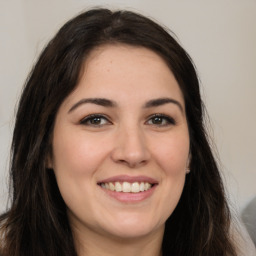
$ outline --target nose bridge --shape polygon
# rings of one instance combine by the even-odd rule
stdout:
[[[123,124],[119,127],[114,150],[113,155],[115,161],[121,162],[126,164],[131,167],[135,167],[144,163],[148,161],[150,155],[147,146],[147,140],[142,127],[134,122]]]

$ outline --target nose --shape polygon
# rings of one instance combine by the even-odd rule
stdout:
[[[146,164],[150,158],[150,153],[145,136],[142,130],[138,127],[134,128],[119,129],[118,134],[114,143],[114,147],[111,156],[113,161],[123,164],[131,168],[136,168]]]

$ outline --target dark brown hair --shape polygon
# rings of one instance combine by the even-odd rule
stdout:
[[[189,127],[191,160],[190,165],[191,172],[187,176],[183,192],[179,202],[173,214],[167,219],[163,243],[163,255],[188,256],[236,256],[235,249],[229,235],[230,221],[230,214],[225,197],[222,181],[205,132],[203,120],[204,116],[203,104],[201,100],[197,75],[193,63],[188,55],[167,30],[147,18],[129,11],[112,11],[105,9],[93,9],[83,13],[66,23],[44,49],[29,76],[25,85],[19,104],[13,136],[10,174],[12,182],[12,194],[11,207],[0,219],[0,233],[2,237],[2,252],[4,256],[25,256],[34,255],[75,256],[76,252],[74,246],[72,234],[66,213],[66,206],[59,192],[53,172],[46,168],[46,159],[51,149],[51,137],[57,112],[62,102],[75,88],[78,83],[80,70],[89,53],[96,47],[106,44],[125,44],[148,48],[160,55],[166,62],[178,82],[184,96],[186,112]]]

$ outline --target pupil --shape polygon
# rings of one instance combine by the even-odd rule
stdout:
[[[96,117],[94,118],[93,118],[91,122],[93,123],[91,124],[99,124],[101,122],[101,118],[97,117]]]
[[[161,124],[162,122],[162,118],[160,117],[154,117],[153,122],[155,124]]]

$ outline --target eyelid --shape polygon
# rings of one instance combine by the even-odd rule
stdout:
[[[158,117],[162,118],[166,120],[167,120],[168,123],[166,124],[149,124],[152,125],[159,126],[159,127],[163,126],[176,125],[176,120],[172,117],[168,115],[160,113],[155,113],[157,114],[154,114],[148,117],[147,121],[146,122],[146,123],[150,122],[148,121],[153,119],[151,118]]]
[[[86,116],[79,121],[79,124],[88,126],[97,127],[101,127],[107,125],[112,124],[109,117],[107,115],[98,113],[96,114],[90,114]],[[176,125],[176,120],[172,117],[169,115],[164,114],[160,113],[157,113],[150,115],[147,119],[145,123],[147,124],[145,125],[151,125],[161,127],[167,126]],[[107,122],[104,124],[91,124],[86,122],[88,122],[94,118],[98,118],[103,119]],[[154,117],[162,118],[167,123],[163,124],[159,124],[149,123]]]
[[[111,122],[109,117],[104,114],[100,114],[100,113],[98,114],[90,114],[80,120],[79,123],[82,125],[84,125],[96,127],[100,127],[104,125],[112,124],[112,122]],[[86,122],[94,118],[101,118],[106,120],[107,122],[107,124],[98,124],[100,125],[87,124]]]

